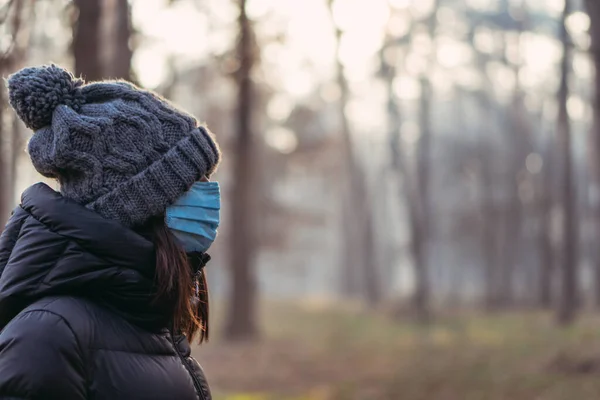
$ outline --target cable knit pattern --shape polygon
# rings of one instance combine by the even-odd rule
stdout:
[[[220,163],[220,150],[211,133],[191,116],[177,109],[166,100],[151,92],[142,90],[131,83],[110,81],[87,84],[62,68],[52,65],[24,69],[9,77],[8,82],[10,104],[27,126],[35,131],[27,147],[34,166],[43,176],[59,179],[61,193],[107,218],[117,220],[129,227],[141,224],[149,218],[160,214],[204,175],[210,176]]]

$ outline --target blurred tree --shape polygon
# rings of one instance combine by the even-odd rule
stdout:
[[[560,32],[560,39],[563,45],[563,55],[561,65],[561,75],[560,86],[557,99],[559,107],[557,126],[557,132],[559,140],[562,160],[561,164],[563,169],[561,179],[562,225],[562,264],[561,268],[562,274],[560,303],[558,307],[557,318],[559,324],[564,325],[572,323],[575,318],[577,306],[577,272],[578,268],[577,251],[578,236],[576,206],[576,195],[575,182],[573,176],[572,145],[570,122],[567,104],[569,93],[569,79],[571,68],[572,45],[566,24],[567,19],[571,11],[571,0],[565,0]]]
[[[590,31],[591,39],[591,56],[596,70],[595,85],[595,99],[593,103],[593,124],[591,141],[593,148],[592,154],[593,158],[592,162],[593,174],[592,174],[595,179],[593,202],[593,209],[595,224],[596,237],[600,236],[600,199],[598,194],[600,190],[600,3],[595,0],[586,0],[587,11],[591,21],[591,27]],[[596,245],[593,248],[595,253],[593,257],[595,264],[595,299],[597,307],[600,307],[600,247]]]
[[[482,225],[482,231],[481,240],[484,266],[485,306],[488,311],[497,308],[498,296],[496,288],[498,263],[497,251],[497,237],[496,233],[497,219],[497,208],[494,187],[494,177],[492,169],[493,165],[494,153],[487,142],[481,137],[477,145],[477,154],[480,167],[479,174],[481,190],[480,201],[480,209]],[[490,109],[492,106],[486,103],[485,109],[486,115],[490,116]],[[484,93],[483,97],[487,98]]]
[[[8,218],[10,211],[10,201],[8,193],[9,180],[10,178],[7,172],[8,162],[8,151],[5,144],[9,142],[6,140],[5,119],[5,115],[4,111],[6,108],[7,102],[5,90],[0,90],[0,230],[4,229],[5,224]],[[0,70],[2,77],[6,73],[9,59],[8,56],[8,50],[3,53],[0,59]],[[12,1],[5,5],[6,9],[2,17],[2,24],[4,24],[9,14],[10,8],[13,2]]]
[[[398,59],[399,49],[402,39],[388,34],[379,54],[380,58],[380,74],[385,84],[387,101],[386,108],[387,114],[388,143],[390,151],[391,166],[396,175],[405,185],[398,185],[399,191],[399,198],[405,198],[409,209],[412,210],[416,204],[416,199],[412,196],[415,194],[406,165],[406,156],[400,144],[401,112],[394,89],[394,82],[398,73]],[[388,284],[392,283],[392,276],[391,271],[388,271],[381,281]],[[413,219],[416,214],[412,212],[408,212],[408,218]],[[389,23],[391,23],[391,17]]]
[[[107,22],[107,31],[104,36],[106,40],[104,44],[107,56],[104,65],[104,76],[115,79],[124,79],[130,81],[132,80],[131,65],[133,54],[133,50],[131,46],[132,38],[131,8],[128,0],[104,0],[104,10]]]
[[[15,13],[13,19],[13,31],[16,33],[14,49],[12,52],[11,70],[16,70],[22,67],[27,55],[29,48],[31,29],[35,15],[35,0],[19,0],[19,6],[15,8]],[[23,150],[26,140],[26,135],[23,131],[24,125],[14,113],[12,116],[11,133],[10,169],[7,169],[11,178],[8,188],[11,202],[14,200],[17,189],[18,169],[18,163],[20,158],[23,154]],[[30,20],[25,20],[28,15]]]
[[[392,167],[403,183],[399,185],[400,193],[400,198],[403,198],[407,206],[407,215],[409,222],[411,257],[416,271],[426,271],[423,249],[423,232],[420,217],[422,213],[417,181],[413,177],[407,164],[407,157],[401,146],[400,139],[401,116],[394,89],[394,81],[396,77],[396,67],[388,62],[383,55],[382,60],[382,74],[386,82],[387,92],[388,130]],[[426,303],[422,301],[427,298],[428,285],[421,282],[415,294],[415,300],[413,304],[421,320],[429,320],[429,313]],[[428,275],[418,274],[416,278],[421,280]]]
[[[348,101],[350,100],[350,92],[345,74],[345,69],[339,57],[339,50],[343,32],[335,23],[334,13],[333,9],[335,0],[328,0],[329,9],[335,28],[337,46],[336,51],[336,77],[340,92],[338,115],[343,142],[342,156],[344,179],[342,194],[342,225],[344,241],[342,258],[345,264],[342,273],[347,276],[342,279],[347,279],[354,275],[356,281],[361,283],[357,287],[359,293],[363,293],[368,304],[374,307],[381,299],[381,290],[376,259],[373,212],[368,192],[365,171],[358,158],[355,151],[350,124],[346,113]],[[349,282],[347,291],[351,293],[355,288],[353,282]]]
[[[15,195],[16,161],[22,141],[19,128],[19,122],[13,117],[12,123],[8,124],[4,114],[7,107],[6,90],[0,90],[0,231],[3,229],[13,203]],[[0,25],[4,25],[7,29],[6,47],[0,47],[0,76],[5,76],[19,66],[23,59],[28,40],[29,28],[23,21],[27,15],[33,15],[33,2],[29,0],[9,0],[0,9]]]
[[[400,133],[401,121],[400,106],[397,101],[394,86],[398,74],[397,61],[394,56],[399,53],[399,47],[411,37],[409,32],[406,36],[398,38],[388,35],[386,43],[382,48],[380,54],[381,68],[380,72],[386,84],[387,92],[388,138],[390,149],[392,167],[403,183],[399,186],[401,199],[406,203],[409,225],[411,254],[417,280],[417,286],[414,297],[413,305],[420,319],[424,321],[429,319],[428,301],[427,303],[429,290],[427,269],[423,246],[424,242],[422,201],[421,197],[423,193],[419,191],[419,177],[412,177],[407,158],[400,141]],[[420,155],[422,158],[429,149],[421,149]],[[425,101],[425,107],[429,108],[429,101]],[[423,108],[421,116],[423,117]]]
[[[478,131],[476,146],[480,192],[479,201],[479,211],[481,218],[481,227],[480,244],[482,249],[484,306],[488,311],[497,308],[498,300],[498,287],[499,260],[497,255],[498,233],[498,206],[496,198],[494,168],[495,152],[490,147],[490,134],[496,134],[494,127],[497,123],[492,123],[489,128],[490,121],[497,121],[497,115],[498,105],[494,98],[494,86],[492,80],[486,70],[490,56],[479,51],[475,42],[475,37],[478,24],[473,24],[470,29],[469,36],[469,43],[475,54],[475,65],[482,72],[483,82],[482,87],[474,93],[476,102],[480,107],[482,117]]]
[[[527,224],[532,220],[539,220],[538,215],[544,214],[548,223],[551,214],[537,211],[533,203],[533,197],[528,195],[528,189],[534,186],[533,175],[525,170],[526,160],[533,152],[533,133],[531,105],[525,102],[530,100],[525,70],[527,63],[522,41],[525,33],[536,30],[536,23],[547,22],[547,16],[532,15],[527,8],[527,2],[500,0],[490,12],[467,12],[470,19],[469,43],[475,55],[474,63],[482,78],[481,85],[474,93],[481,115],[480,135],[477,140],[480,189],[481,242],[484,267],[484,301],[488,310],[509,306],[517,300],[519,284],[526,276],[531,280],[536,272],[542,270],[543,266],[533,264],[529,247]],[[502,70],[507,78],[510,73],[514,78],[501,84],[495,71]],[[499,93],[512,86],[512,93],[507,105]],[[485,43],[481,40],[490,34],[494,34],[494,42]],[[540,279],[544,279],[549,274],[541,274]],[[541,203],[541,195],[535,198]]]
[[[413,30],[420,25],[412,24],[407,34],[396,38],[389,33],[385,44],[380,52],[381,74],[386,83],[387,93],[388,134],[392,166],[402,181],[400,196],[403,198],[408,210],[407,214],[409,225],[411,255],[415,274],[415,289],[412,300],[412,306],[418,319],[422,322],[428,322],[431,317],[431,292],[429,247],[432,236],[432,228],[431,219],[433,210],[430,191],[432,171],[432,122],[431,109],[433,101],[433,86],[430,80],[435,61],[435,45],[438,20],[437,15],[440,4],[440,0],[434,0],[429,16],[423,21],[423,26],[432,43],[425,68],[420,74],[419,79],[421,96],[419,102],[419,120],[420,136],[417,148],[416,164],[413,174],[400,141],[400,113],[394,87],[398,73],[394,54],[398,54],[400,47],[411,40]],[[394,20],[392,15],[390,22]]]
[[[257,166],[256,147],[253,129],[253,107],[256,95],[252,75],[257,57],[257,51],[254,30],[246,12],[246,0],[238,0],[239,9],[238,24],[239,33],[237,47],[238,68],[234,75],[238,90],[236,118],[236,140],[234,145],[233,160],[231,202],[230,206],[231,210],[229,234],[231,246],[229,253],[231,278],[229,307],[225,335],[230,340],[250,339],[258,336],[257,319],[257,291],[255,277],[255,261],[257,250],[256,230],[257,196]]]
[[[355,296],[361,292],[359,267],[362,262],[361,257],[360,235],[355,219],[351,217],[355,203],[352,193],[352,177],[353,173],[351,170],[354,166],[352,140],[348,119],[345,113],[345,108],[348,102],[349,90],[344,73],[344,68],[338,58],[338,53],[341,39],[343,32],[335,25],[334,12],[333,8],[335,0],[328,0],[328,6],[336,37],[336,81],[340,90],[337,115],[343,143],[343,150],[340,154],[343,178],[340,185],[341,211],[341,235],[340,258],[341,266],[340,270],[341,274],[340,282],[342,295],[351,298]]]
[[[546,139],[548,142],[544,147],[542,154],[543,166],[539,179],[539,187],[537,191],[537,202],[540,223],[538,228],[539,264],[539,281],[538,304],[541,308],[550,309],[552,305],[552,283],[555,265],[554,249],[551,240],[551,223],[553,199],[554,175],[552,166],[555,164],[552,162],[555,157],[554,141]]]
[[[523,229],[524,221],[526,217],[524,199],[519,189],[528,184],[525,172],[525,162],[528,155],[532,153],[531,136],[528,112],[525,103],[525,91],[522,86],[523,77],[521,73],[523,62],[521,37],[526,30],[529,17],[527,13],[526,3],[522,2],[517,6],[511,5],[508,0],[503,0],[503,13],[509,15],[514,25],[514,30],[508,30],[504,36],[505,49],[503,60],[514,75],[514,89],[512,95],[512,100],[505,118],[508,143],[510,150],[508,164],[508,189],[509,197],[504,216],[505,226],[502,244],[502,272],[499,295],[500,305],[504,307],[511,306],[515,299],[515,289],[514,280],[519,266],[523,265],[522,257],[524,236]],[[514,60],[509,60],[507,56],[510,47],[514,48]],[[512,43],[508,41],[512,38]]]
[[[26,140],[26,136],[23,132],[23,123],[17,118],[13,116],[11,125],[10,126],[12,135],[11,139],[10,160],[10,165],[7,170],[9,174],[10,180],[8,184],[9,202],[15,201],[14,200],[17,189],[18,171],[18,163],[23,152]]]
[[[420,202],[418,222],[411,223],[413,240],[413,252],[416,260],[415,265],[416,287],[413,299],[415,309],[422,322],[426,322],[430,319],[431,309],[430,258],[430,247],[432,232],[432,206],[431,193],[432,141],[432,121],[431,112],[433,97],[433,86],[430,78],[436,58],[436,33],[438,21],[438,12],[441,0],[434,0],[431,12],[425,22],[427,31],[432,44],[426,68],[421,74],[420,79],[421,91],[419,121],[421,135],[418,142],[417,165],[417,182]]]
[[[72,50],[74,58],[75,70],[75,76],[81,76],[88,81],[95,81],[103,79],[101,50],[102,36],[101,26],[102,12],[102,0],[74,0],[75,12],[73,23],[73,35]]]

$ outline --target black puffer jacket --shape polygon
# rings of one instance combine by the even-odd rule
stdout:
[[[111,399],[209,400],[211,396],[203,373],[197,362],[190,357],[190,346],[186,337],[169,333],[169,312],[152,302],[155,255],[152,243],[143,237],[64,198],[44,184],[37,184],[23,194],[21,206],[16,209],[0,239],[0,399]]]

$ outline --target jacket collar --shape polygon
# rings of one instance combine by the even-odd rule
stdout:
[[[22,195],[21,206],[24,210],[50,230],[78,243],[85,250],[102,258],[110,263],[138,270],[142,273],[154,275],[154,268],[147,268],[154,260],[154,244],[134,231],[123,226],[119,222],[107,219],[58,193],[45,184],[39,183],[28,188]]]
[[[0,329],[7,315],[11,318],[23,308],[40,298],[50,296],[67,296],[86,297],[110,309],[124,318],[139,325],[158,328],[167,324],[171,314],[169,304],[158,304],[154,299],[155,287],[154,280],[156,260],[154,245],[149,239],[115,221],[109,220],[69,199],[65,198],[45,184],[36,184],[23,193],[21,205],[12,216],[0,240]],[[15,299],[20,300],[16,306]]]

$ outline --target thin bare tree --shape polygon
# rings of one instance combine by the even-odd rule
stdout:
[[[542,158],[544,164],[538,180],[537,203],[540,224],[538,230],[539,266],[539,281],[538,304],[541,308],[550,309],[552,305],[552,282],[555,269],[555,263],[554,250],[550,235],[553,199],[554,175],[553,161],[555,153],[553,146],[554,140],[545,139],[551,143],[544,147]]]
[[[7,108],[6,90],[0,90],[0,231],[3,229],[15,196],[16,168],[17,149],[22,143],[17,123],[14,119],[9,130],[4,113]],[[16,68],[23,59],[29,36],[29,30],[24,21],[26,15],[33,15],[33,2],[29,0],[9,0],[0,11],[0,24],[7,24],[10,37],[6,49],[1,49],[0,58],[0,76],[4,76]]]
[[[356,152],[349,121],[346,112],[350,94],[344,66],[338,56],[341,40],[344,33],[335,23],[333,12],[334,8],[334,0],[328,0],[329,9],[335,30],[337,44],[336,53],[336,78],[341,94],[338,104],[338,115],[342,140],[342,157],[344,176],[344,181],[342,193],[342,225],[345,241],[342,257],[346,263],[343,273],[353,274],[359,282],[358,288],[369,305],[373,306],[379,303],[381,299],[381,285],[379,281],[379,272],[377,268],[374,228],[374,218],[368,191],[365,171]],[[356,258],[348,257],[349,253],[357,256]]]
[[[128,0],[104,0],[104,6],[103,10],[105,15],[103,19],[105,23],[105,33],[101,36],[103,40],[102,46],[104,50],[105,57],[104,70],[104,76],[115,79],[124,79],[130,81],[132,80],[131,64],[133,55],[133,50],[131,46],[133,31],[131,17],[131,8]]]
[[[5,90],[0,90],[0,231],[3,230],[10,212],[10,202],[8,194],[8,187],[10,178],[6,172],[8,168],[8,152],[6,148],[6,142],[7,144],[5,129],[4,130],[5,120],[4,110],[7,104],[6,99]]]
[[[561,192],[562,220],[562,237],[561,294],[557,312],[557,319],[560,325],[568,325],[574,321],[576,314],[578,300],[577,295],[577,274],[578,268],[577,249],[578,239],[575,180],[573,175],[572,144],[570,121],[567,106],[567,102],[569,94],[569,77],[571,69],[571,62],[572,44],[566,26],[566,20],[571,11],[571,0],[565,0],[561,26],[560,39],[563,45],[563,57],[561,63],[561,80],[557,98],[559,107],[557,126],[557,132],[559,140],[562,162]]]
[[[477,50],[474,40],[474,35],[471,35],[470,44],[475,51],[477,68],[483,71],[483,88],[474,94],[482,116],[476,142],[476,150],[479,167],[478,172],[480,191],[480,202],[479,207],[481,219],[481,230],[480,245],[482,249],[482,254],[484,289],[484,305],[487,311],[491,311],[497,308],[499,303],[498,284],[499,280],[498,276],[500,272],[498,252],[498,241],[499,206],[494,189],[497,183],[494,168],[495,154],[490,149],[490,134],[496,134],[496,123],[492,123],[492,129],[488,128],[490,121],[497,121],[499,107],[493,96],[494,85],[490,76],[485,72],[490,56]]]
[[[257,182],[257,158],[256,141],[253,130],[253,106],[256,101],[256,90],[252,78],[252,74],[257,58],[257,49],[254,31],[246,11],[246,0],[239,0],[237,59],[240,65],[234,76],[238,87],[236,121],[236,138],[233,155],[233,170],[231,198],[231,209],[229,235],[231,241],[230,258],[230,270],[231,278],[229,307],[226,326],[226,337],[231,340],[252,339],[258,335],[257,318],[257,291],[255,273],[255,261],[257,250],[256,230],[257,196],[256,190]]]
[[[514,281],[522,250],[522,246],[524,210],[524,205],[519,192],[519,187],[522,182],[519,178],[525,168],[525,160],[532,150],[529,139],[530,135],[528,117],[524,103],[525,93],[522,87],[520,75],[521,67],[521,54],[517,52],[517,60],[512,63],[505,59],[505,63],[513,70],[515,82],[511,105],[508,110],[506,118],[510,150],[508,162],[508,177],[509,198],[503,216],[505,224],[504,235],[502,242],[502,270],[499,295],[500,305],[506,307],[513,305],[515,300]],[[521,3],[520,7],[510,10],[510,5],[504,0],[505,13],[511,13],[517,27],[513,45],[518,49],[522,47],[520,43],[522,34],[525,29],[528,16],[525,2]],[[504,42],[506,46],[508,41],[505,36]]]
[[[400,135],[401,116],[393,85],[396,74],[396,67],[387,63],[382,55],[382,75],[386,83],[387,90],[388,134],[392,167],[400,180],[399,191],[399,196],[406,204],[410,236],[410,251],[415,271],[426,271],[423,244],[423,234],[421,218],[422,214],[419,189],[416,177],[414,177],[408,165],[407,157],[401,144]],[[425,321],[430,318],[429,303],[421,301],[427,298],[429,284],[421,282],[415,295],[415,299],[419,296],[419,301],[414,301],[415,310],[420,320]],[[423,280],[428,275],[416,274],[417,278]],[[427,291],[423,290],[424,286]]]
[[[433,211],[431,195],[431,178],[433,133],[431,116],[433,97],[433,86],[430,80],[431,69],[435,59],[434,52],[438,19],[437,14],[440,4],[440,0],[434,0],[430,14],[425,22],[428,34],[432,43],[432,53],[429,57],[428,66],[420,78],[421,88],[419,123],[421,132],[417,152],[417,187],[420,206],[418,220],[411,224],[413,240],[413,250],[415,261],[416,288],[413,298],[413,304],[418,317],[423,322],[428,322],[431,317],[430,247],[432,235],[432,215]]]
[[[102,17],[102,0],[74,0],[75,12],[73,24],[73,35],[72,50],[74,58],[76,76],[81,76],[88,81],[97,81],[103,78],[101,41],[102,35],[101,23]]]
[[[433,55],[431,55],[428,65],[428,70],[424,71],[420,78],[421,90],[419,122],[421,134],[417,149],[416,166],[411,168],[400,140],[400,129],[401,123],[400,106],[396,98],[394,87],[394,81],[398,74],[398,69],[394,61],[389,59],[386,54],[410,39],[410,34],[404,37],[396,38],[389,35],[380,53],[380,60],[381,66],[380,73],[386,85],[387,91],[388,141],[390,149],[392,168],[401,181],[399,196],[406,205],[409,225],[410,243],[410,250],[415,276],[415,288],[412,299],[412,308],[418,320],[425,323],[431,319],[431,289],[428,253],[428,248],[431,231],[430,219],[432,210],[430,197],[432,140],[431,111],[433,90],[429,77],[429,70],[432,64]],[[427,33],[434,42],[437,25],[436,15],[440,0],[436,0],[430,15],[425,21]]]
[[[480,137],[477,144],[478,159],[480,167],[479,175],[481,190],[480,198],[481,228],[481,242],[484,266],[485,302],[485,307],[488,311],[493,310],[498,306],[498,294],[496,289],[497,285],[498,261],[496,256],[497,244],[496,230],[497,220],[497,208],[495,196],[494,183],[495,182],[492,165],[493,161],[493,153],[485,141]]]
[[[591,55],[596,71],[596,76],[594,85],[595,91],[595,99],[593,103],[593,113],[594,119],[590,141],[592,149],[591,153],[592,159],[591,165],[593,169],[592,176],[594,178],[596,191],[600,191],[600,3],[595,0],[586,0],[587,11],[591,21],[591,27],[590,31],[591,41]],[[600,308],[600,247],[594,245],[595,279],[595,299],[597,307]],[[600,237],[600,199],[596,196],[592,211],[594,217],[596,233],[596,237]]]

